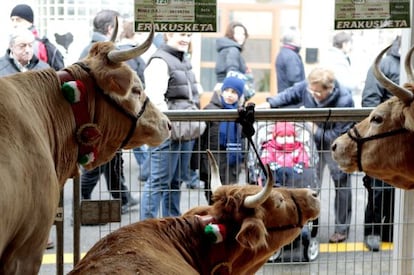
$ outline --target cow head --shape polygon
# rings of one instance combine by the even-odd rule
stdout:
[[[382,86],[395,95],[390,99],[377,106],[366,119],[357,124],[345,134],[337,138],[332,145],[332,155],[343,171],[351,173],[358,170],[363,171],[368,175],[385,181],[397,187],[405,189],[414,189],[414,173],[410,172],[414,170],[414,145],[413,147],[414,133],[413,78],[411,63],[411,58],[414,48],[411,48],[406,57],[405,62],[405,67],[409,82],[405,84],[401,87],[392,82],[390,79],[386,78],[379,68],[380,60],[389,47],[381,52],[375,60],[373,67],[374,75]]]
[[[303,225],[312,219],[318,218],[320,207],[316,192],[308,189],[273,188],[273,178],[269,167],[267,165],[267,172],[268,178],[265,186],[245,185],[241,186],[233,185],[227,185],[221,186],[217,164],[212,154],[207,150],[211,165],[211,184],[213,205],[193,208],[184,215],[202,215],[219,224],[223,224],[228,233],[226,238],[222,243],[216,244],[217,251],[212,253],[216,259],[213,261],[219,261],[226,250],[225,258],[230,258],[232,263],[234,274],[246,273],[234,270],[238,266],[243,266],[250,261],[255,267],[254,258],[257,264],[261,265],[279,248],[293,241],[300,233]]]
[[[115,151],[121,148],[129,149],[143,145],[157,146],[170,136],[170,123],[167,117],[152,104],[144,93],[142,84],[138,76],[124,61],[137,57],[146,51],[151,45],[154,34],[153,28],[146,41],[139,46],[124,50],[117,50],[113,41],[117,35],[115,31],[111,41],[94,43],[91,48],[87,57],[79,62],[65,69],[76,79],[82,80],[87,88],[89,114],[92,121],[97,124],[98,130],[102,134],[96,145],[98,156],[97,160],[84,166],[87,170],[111,159]]]

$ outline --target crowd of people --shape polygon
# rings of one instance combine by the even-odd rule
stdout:
[[[180,204],[182,182],[188,182],[187,186],[198,188],[198,184],[194,185],[190,182],[203,182],[207,202],[212,204],[207,156],[204,151],[211,148],[220,166],[220,177],[224,184],[238,184],[245,157],[244,152],[245,142],[240,125],[233,121],[207,122],[207,127],[199,138],[189,140],[169,139],[157,147],[142,146],[133,150],[141,172],[139,180],[144,184],[141,194],[133,194],[127,186],[124,174],[122,151],[118,152],[108,163],[89,171],[81,169],[81,200],[90,200],[94,189],[103,173],[109,191],[114,199],[121,199],[121,213],[126,214],[133,206],[140,205],[140,219],[181,215]],[[320,67],[314,68],[306,77],[304,64],[300,55],[301,45],[300,29],[290,26],[282,35],[282,44],[275,61],[278,91],[276,95],[266,98],[264,103],[258,104],[256,108],[281,108],[294,106],[306,108],[328,108],[341,107],[351,108],[355,106],[353,98],[358,86],[353,79],[349,54],[352,49],[352,36],[345,32],[339,32],[333,38],[332,45]],[[194,102],[200,109],[200,86],[190,62],[192,33],[166,33],[157,35],[156,46],[146,60],[140,57],[127,62],[140,78],[147,96],[161,111],[169,110],[170,103],[182,100]],[[247,86],[253,82],[252,73],[243,56],[243,49],[249,36],[247,28],[241,23],[233,21],[229,24],[223,37],[218,38],[216,42],[217,59],[215,69],[216,83],[211,99],[204,109],[237,109],[243,106],[250,95]],[[349,122],[307,122],[319,152],[320,172],[327,166],[335,187],[334,211],[335,215],[335,228],[328,241],[335,243],[346,241],[349,233],[352,211],[352,193],[350,176],[340,170],[330,154],[330,144],[353,125]],[[0,58],[0,76],[33,70],[49,68],[45,45],[38,39],[39,35],[34,25],[33,11],[29,5],[19,4],[11,11],[10,18],[14,29],[4,56]],[[368,177],[364,179],[374,190],[370,194],[365,214],[365,243],[370,250],[379,251],[381,241],[392,241],[392,224],[393,214],[390,204],[393,200],[393,189],[382,181]],[[121,15],[114,10],[101,10],[93,19],[93,33],[89,43],[80,54],[79,60],[85,57],[94,42],[109,40],[115,30],[114,20]],[[373,107],[389,98],[390,94],[377,82],[369,69],[362,95],[362,106]],[[399,83],[399,54],[400,38],[398,37],[381,65],[384,73],[394,81]],[[123,20],[118,47],[122,49],[132,47],[137,43],[132,21]],[[271,159],[270,152],[280,146],[282,140],[274,134],[275,141],[268,144],[265,160]],[[283,142],[291,134],[284,133]],[[380,225],[385,220],[388,225]]]

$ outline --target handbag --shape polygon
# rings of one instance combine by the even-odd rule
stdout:
[[[206,123],[202,121],[194,121],[188,120],[190,121],[171,121],[171,139],[174,140],[185,140],[183,141],[195,139],[201,136],[204,132],[206,128]],[[167,101],[168,109],[171,110],[199,110],[198,106],[193,102],[192,97],[192,93],[189,84],[189,99],[175,99]]]

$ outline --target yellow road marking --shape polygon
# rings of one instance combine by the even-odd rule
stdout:
[[[352,252],[365,251],[369,251],[362,242],[353,243],[351,242],[345,242],[343,243],[321,243],[319,247],[320,249],[320,253],[325,253],[344,252]],[[393,243],[386,242],[382,242],[380,250],[382,251],[391,250],[393,249]]]
[[[52,253],[48,254],[44,254],[42,264],[56,264],[56,255],[55,253]],[[65,265],[66,264],[73,264],[73,253],[64,253],[64,257],[63,257]],[[81,258],[83,258],[84,257],[86,253],[81,253]]]
[[[354,252],[369,251],[362,242],[353,243],[351,242],[345,242],[343,243],[321,243],[319,246],[319,252],[322,253],[348,252]],[[42,264],[56,264],[56,254],[44,254]],[[73,264],[73,253],[64,253],[64,264]],[[385,242],[381,242],[381,251],[387,251],[393,249],[393,243]],[[83,258],[86,253],[81,253],[81,258]]]

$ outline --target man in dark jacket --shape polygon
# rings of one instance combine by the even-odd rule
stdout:
[[[108,190],[110,191],[112,196],[117,199],[121,199],[122,206],[121,207],[121,213],[124,214],[128,212],[132,206],[139,204],[139,198],[131,193],[125,183],[125,179],[123,169],[123,162],[122,153],[120,150],[110,161],[102,165],[91,170],[82,169],[81,182],[81,191],[82,199],[87,200],[91,199],[93,189],[96,185],[101,176],[102,172],[104,174]],[[103,10],[98,12],[93,21],[93,32],[91,41],[84,49],[80,56],[80,60],[86,57],[90,49],[94,43],[109,40],[115,30],[115,17],[120,15],[118,12],[111,10]]]
[[[299,54],[301,43],[300,38],[300,34],[299,30],[293,27],[291,27],[283,34],[282,41],[283,44],[276,59],[275,64],[276,70],[277,82],[278,94],[284,91],[288,88],[301,81],[305,80],[305,74],[304,65],[300,55]]]
[[[394,188],[381,180],[365,176],[364,183],[371,185],[372,191],[368,190],[368,201],[365,212],[364,242],[368,249],[372,251],[380,251],[380,241],[393,241],[393,214],[394,192]],[[365,84],[362,94],[362,107],[375,107],[394,95],[389,92],[376,80],[371,67],[367,73]],[[401,37],[397,36],[385,57],[381,60],[380,69],[384,74],[388,78],[398,85],[400,81],[400,51]]]
[[[320,158],[321,164],[318,170],[320,179],[324,166],[327,165],[335,185],[335,232],[329,239],[330,242],[342,242],[346,240],[348,235],[350,225],[352,210],[352,196],[351,183],[349,175],[341,171],[336,162],[331,158],[330,148],[331,144],[335,139],[352,126],[352,122],[344,122],[331,121],[327,122],[321,122],[307,123],[313,134],[317,148],[320,153]],[[265,103],[259,104],[257,108],[277,108],[299,103],[306,108],[324,108],[347,107],[354,107],[354,103],[350,91],[344,87],[336,80],[332,71],[324,68],[315,68],[309,75],[307,79],[294,85],[283,92],[275,96],[267,98]]]

